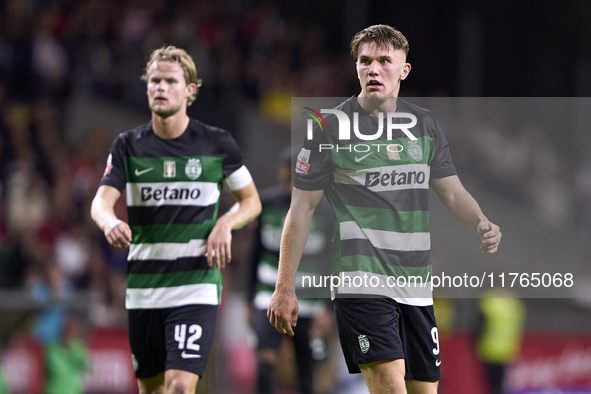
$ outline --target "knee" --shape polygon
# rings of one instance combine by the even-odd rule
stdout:
[[[363,374],[371,394],[405,394],[407,393],[405,379],[404,381],[405,370],[404,359],[395,359],[397,360],[383,361],[367,364],[361,364],[360,368]]]
[[[403,394],[407,394],[406,386],[404,378],[396,377],[392,376],[387,378],[377,379],[372,386],[371,394],[384,394],[388,393]]]
[[[145,387],[140,387],[138,391],[139,394],[161,394],[165,391],[163,391],[163,387],[153,388],[154,389],[149,389]]]
[[[191,383],[186,380],[181,378],[173,378],[168,382],[166,389],[166,394],[190,394],[194,393],[194,387],[191,387]]]
[[[401,394],[406,393],[406,385],[403,376],[399,376],[395,374],[365,374],[365,379],[368,387],[371,394],[375,394],[390,393]]]

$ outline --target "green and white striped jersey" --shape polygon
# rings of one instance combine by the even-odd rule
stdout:
[[[278,272],[281,240],[285,219],[290,207],[291,198],[290,194],[285,192],[282,185],[277,185],[261,192],[262,211],[258,219],[258,225],[254,234],[248,289],[248,297],[257,309],[267,310],[276,285]],[[296,285],[296,290],[299,300],[299,316],[308,318],[324,311],[327,304],[321,297],[328,297],[328,293],[310,288],[302,288],[302,280],[303,276],[318,277],[330,274],[330,242],[332,234],[332,220],[331,209],[323,198],[317,209],[311,223],[307,240],[297,274]]]
[[[435,118],[429,111],[398,98],[396,113],[410,113],[417,117],[417,123],[410,131],[419,140],[413,141],[399,130],[389,140],[362,141],[351,131],[351,139],[344,141],[338,139],[339,125],[335,115],[325,115],[327,130],[314,129],[313,140],[306,140],[299,156],[296,168],[295,187],[305,190],[323,190],[334,211],[334,229],[332,275],[349,277],[348,285],[332,289],[337,295],[377,295],[390,297],[402,303],[413,305],[432,305],[430,281],[431,275],[429,219],[429,179],[456,175],[447,142]],[[358,129],[365,135],[375,134],[378,129],[378,118],[369,115],[359,104],[355,96],[335,107],[349,116],[353,128],[354,113],[358,113]],[[413,282],[419,276],[426,286],[396,287],[390,278],[405,277]],[[398,123],[408,122],[403,119]]]
[[[222,279],[220,271],[209,267],[205,256],[207,239],[216,222],[218,214],[218,205],[222,184],[230,191],[241,189],[250,183],[252,179],[247,169],[243,166],[240,151],[235,141],[228,132],[191,119],[188,127],[182,135],[173,139],[162,139],[155,134],[150,123],[119,135],[112,146],[101,185],[111,186],[122,192],[126,191],[129,225],[133,234],[128,256],[126,309],[167,308],[193,304],[205,304],[216,305],[220,303]]]

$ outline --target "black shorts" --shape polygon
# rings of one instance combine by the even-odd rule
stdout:
[[[218,309],[218,305],[188,305],[182,307],[159,309],[136,309],[128,310],[129,322],[129,337],[136,378],[140,379],[153,377],[168,369],[176,369],[191,372],[201,376],[206,365],[213,342]]]
[[[281,334],[269,321],[266,310],[256,309],[253,324],[258,339],[257,350],[263,350],[267,349],[271,350],[278,351],[282,341],[288,336],[285,334]],[[294,332],[294,344],[296,350],[300,347],[305,348],[310,351],[309,347],[310,337],[309,332],[312,319],[299,317],[296,326],[292,327]]]
[[[386,298],[336,298],[335,305],[339,336],[349,373],[360,373],[359,365],[384,360],[401,358],[405,359],[405,380],[436,381],[440,379],[440,366],[438,335],[434,314],[433,306],[418,307],[399,303],[392,299]]]

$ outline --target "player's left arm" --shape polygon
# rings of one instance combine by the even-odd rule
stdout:
[[[430,186],[437,196],[452,220],[461,227],[480,237],[481,241],[480,249],[487,254],[492,254],[497,251],[502,235],[499,226],[489,221],[483,213],[475,199],[465,189],[457,175],[453,175],[446,177],[431,179]]]
[[[216,268],[220,269],[225,267],[225,265],[231,261],[231,242],[232,238],[231,231],[242,227],[251,221],[259,215],[261,211],[261,202],[255,185],[252,181],[244,187],[231,192],[238,201],[229,211],[218,219],[208,238],[207,247],[207,256],[208,264],[211,266],[215,257]]]

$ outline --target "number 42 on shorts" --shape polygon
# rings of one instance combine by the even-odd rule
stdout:
[[[187,324],[179,324],[175,326],[174,340],[178,342],[178,349],[184,349],[181,355],[182,359],[196,358],[200,358],[201,355],[192,352],[198,352],[200,349],[200,345],[194,343],[201,338],[203,331],[201,326],[196,324],[190,325],[188,331],[189,336],[185,342],[187,335]],[[187,350],[192,351],[187,353]]]

